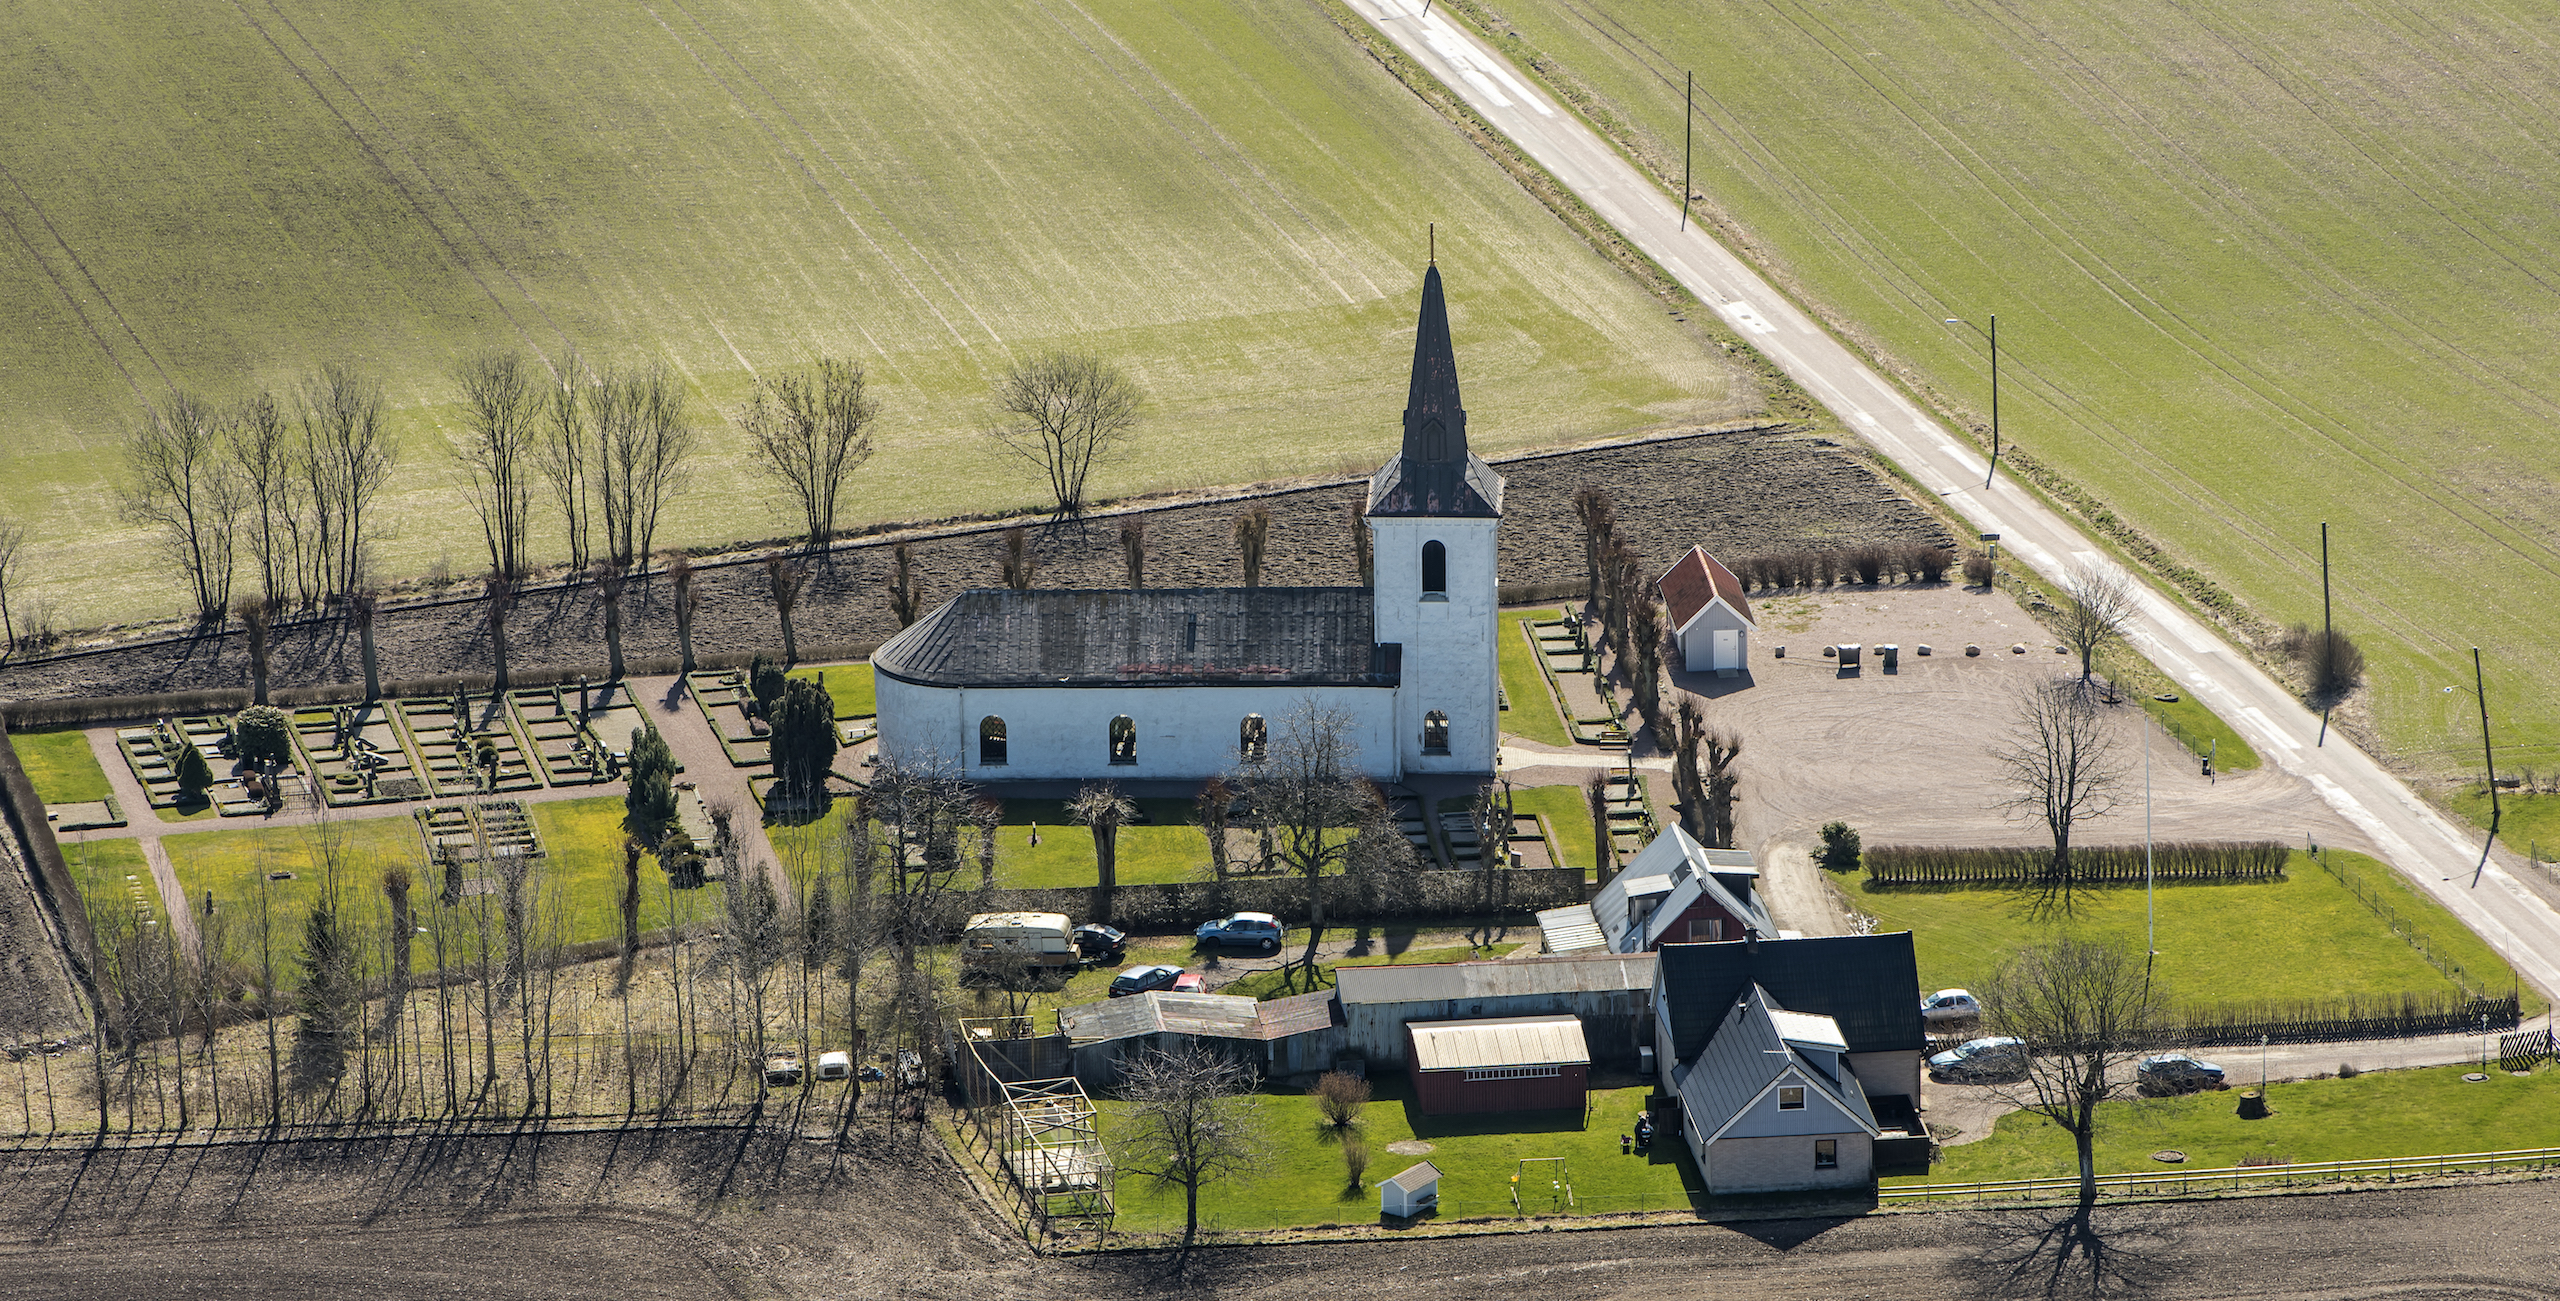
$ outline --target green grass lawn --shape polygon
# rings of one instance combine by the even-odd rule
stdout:
[[[2204,705],[2181,692],[2176,702],[2162,702],[2145,695],[2139,699],[2144,709],[2189,751],[2197,756],[2211,755],[2219,772],[2238,772],[2257,768],[2261,760],[2245,739]]]
[[[258,953],[260,890],[267,892],[269,946],[276,956],[279,985],[288,985],[292,978],[291,958],[300,951],[304,916],[325,888],[318,827],[276,827],[221,830],[167,836],[162,842],[191,906],[200,913],[208,890],[239,948],[242,960],[255,968]],[[328,829],[341,846],[338,890],[342,917],[371,926],[384,904],[379,880],[383,869],[397,862],[412,872],[414,901],[431,897],[432,885],[416,820],[405,815],[335,820]],[[292,880],[266,880],[273,872],[292,872]]]
[[[1063,800],[1006,800],[997,843],[997,885],[1008,888],[1082,887],[1097,884],[1095,848],[1090,830],[1068,821]],[[1123,884],[1174,883],[1204,878],[1209,874],[1207,837],[1188,819],[1194,814],[1190,802],[1176,799],[1135,800],[1152,822],[1121,828],[1117,841],[1117,880]],[[825,818],[797,825],[768,824],[767,835],[785,861],[835,850],[829,842],[840,835],[851,805],[838,799]],[[964,848],[973,864],[977,850],[973,841]],[[1035,830],[1040,843],[1030,843]]]
[[[1503,716],[1502,730],[1531,740],[1557,746],[1569,746],[1573,743],[1537,659],[1537,652],[1524,634],[1522,625],[1558,617],[1557,609],[1506,611],[1500,612],[1499,662],[1502,684],[1511,706]]]
[[[573,942],[606,938],[619,934],[619,907],[623,882],[624,804],[618,795],[531,805],[533,820],[548,857],[545,870],[548,887],[560,893],[568,938]],[[651,926],[655,915],[663,912],[660,886],[664,878],[653,855],[644,854],[641,863],[643,927]]]
[[[833,702],[835,717],[841,720],[877,716],[873,669],[868,662],[801,667],[790,671],[787,677],[799,680],[817,681],[822,678]]]
[[[105,800],[113,792],[84,731],[71,730],[13,733],[8,737],[40,799],[49,804]]]
[[[129,897],[127,890],[128,876],[141,886],[146,900],[157,910],[165,907],[139,843],[128,839],[106,839],[61,845],[62,854],[87,907],[93,911],[101,906],[124,907]]]
[[[2280,883],[2162,886],[2157,891],[2158,976],[2173,1001],[2197,1004],[2455,992],[2454,984],[2326,872],[2297,852]],[[2020,895],[2002,890],[1908,891],[1852,886],[1851,905],[1878,918],[1883,930],[1912,930],[1923,988],[1981,987],[2007,955],[2061,930],[2028,917]],[[2397,911],[2498,994],[2516,985],[2511,969],[2440,907],[2399,883],[2387,867],[2363,856],[2329,851],[2348,871],[2388,892]],[[2145,892],[2137,886],[2091,891],[2067,930],[2142,950],[2145,933]],[[2540,1002],[2527,990],[2529,1007]]]
[[[1515,789],[1512,796],[1514,812],[1544,815],[1565,866],[1578,866],[1590,870],[1595,862],[1592,824],[1583,790],[1577,786],[1558,785]]]
[[[2499,841],[2517,852],[2535,852],[2544,862],[2560,858],[2560,795],[2528,794],[2511,790],[2499,792]],[[2490,822],[2490,800],[2476,783],[2447,797],[2447,805],[2484,831]]]
[[[2463,1082],[2464,1066],[2363,1073],[2353,1078],[2269,1084],[2270,1117],[2252,1122],[2236,1116],[2236,1090],[2114,1102],[2100,1108],[2094,1151],[2099,1173],[2172,1172],[2179,1168],[2152,1161],[2149,1154],[2164,1149],[2183,1151],[2188,1168],[2232,1167],[2251,1157],[2303,1162],[2479,1152],[2560,1145],[2560,1072],[2547,1065],[2524,1078],[2491,1067],[2485,1083]],[[1947,1149],[1928,1178],[1893,1178],[1887,1184],[2067,1177],[2076,1174],[2076,1157],[2069,1135],[2043,1118],[2017,1112],[2000,1118],[1991,1137]],[[2199,1053],[2251,1087],[2255,1084],[2254,1052],[2243,1048]]]
[[[1368,1148],[1369,1164],[1361,1191],[1349,1190],[1339,1140],[1304,1093],[1269,1091],[1260,1097],[1260,1119],[1270,1150],[1252,1175],[1202,1189],[1203,1228],[1239,1231],[1335,1223],[1376,1223],[1379,1206],[1376,1184],[1425,1159],[1442,1171],[1440,1219],[1514,1214],[1509,1189],[1522,1158],[1564,1157],[1577,1205],[1572,1212],[1559,1207],[1542,1171],[1522,1180],[1522,1208],[1529,1214],[1585,1214],[1690,1208],[1701,1193],[1701,1183],[1680,1142],[1656,1143],[1652,1157],[1621,1154],[1619,1136],[1631,1131],[1649,1088],[1597,1089],[1587,1095],[1588,1110],[1426,1118],[1412,1112],[1410,1088],[1400,1072],[1372,1078],[1373,1097],[1356,1128]],[[1140,1178],[1123,1173],[1117,1188],[1118,1228],[1124,1232],[1180,1231],[1184,1211],[1181,1191],[1156,1189]],[[1125,1135],[1124,1103],[1101,1101],[1107,1146]],[[1416,1139],[1433,1145],[1427,1156],[1406,1156],[1386,1151],[1389,1143]]]
[[[2369,654],[2380,727],[2391,748],[2427,769],[2456,768],[2477,736],[2469,686],[2471,645],[2487,651],[2504,734],[2547,768],[2560,759],[2560,661],[2541,652],[2560,593],[2560,429],[2548,416],[2560,358],[2539,342],[2560,292],[2543,270],[2560,246],[2560,211],[2511,177],[2541,165],[2560,126],[2560,101],[2541,95],[2560,9],[2494,0],[2435,23],[2313,4],[2196,7],[2167,0],[2079,0],[1992,11],[1951,0],[1844,6],[1701,7],[1682,0],[1457,0],[1516,60],[1549,62],[1589,89],[1659,178],[1682,175],[1684,72],[1695,72],[1694,183],[1711,223],[1732,222],[1773,277],[1980,430],[1991,406],[1986,320],[1998,315],[2003,442],[2056,468],[2118,515],[2278,624],[2322,619],[2321,521],[2329,521],[2337,620]],[[2446,581],[2476,564],[2495,565],[2495,584]]]
[[[0,135],[12,141],[9,225],[48,234],[0,246],[0,309],[17,345],[0,390],[13,421],[0,513],[31,524],[31,559],[64,621],[178,614],[180,588],[114,504],[114,430],[173,384],[203,389],[221,408],[327,361],[348,361],[384,380],[399,463],[375,510],[402,525],[376,538],[384,576],[474,571],[483,542],[451,498],[449,445],[462,430],[453,363],[491,345],[621,365],[660,357],[690,383],[702,446],[656,537],[668,547],[792,534],[797,515],[753,467],[733,422],[755,376],[829,355],[863,363],[880,410],[876,456],[850,479],[842,524],[1043,506],[1040,481],[983,437],[991,379],[1012,360],[1055,348],[1089,349],[1126,367],[1147,397],[1134,446],[1093,478],[1096,495],[1293,476],[1347,462],[1369,467],[1395,447],[1428,221],[1435,221],[1480,452],[1742,414],[1759,402],[1721,354],[1586,245],[1340,31],[1320,6],[1259,0],[1116,0],[1049,8],[976,0],[853,6],[805,0],[711,0],[676,12],[605,5],[345,7],[287,0],[208,15],[57,6],[24,12],[0,61]],[[558,525],[542,511],[534,553],[559,559]],[[188,213],[166,229],[132,221],[136,212]]]
[[[1434,964],[1500,958],[1522,947],[1519,943],[1494,944],[1484,949],[1456,946],[1357,956],[1318,964],[1323,971],[1331,972],[1343,967]],[[1277,972],[1263,972],[1248,976],[1220,988],[1215,992],[1266,999],[1288,996],[1291,991],[1283,985]],[[1309,992],[1303,988],[1295,992]]]

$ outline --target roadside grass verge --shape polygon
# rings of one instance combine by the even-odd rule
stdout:
[[[2457,993],[2459,988],[2337,880],[2297,851],[2288,862],[2286,879],[2278,882],[2164,885],[2157,888],[2157,976],[2174,1002],[2208,1004]],[[2074,918],[2060,923],[2036,919],[2026,893],[1993,889],[1869,889],[1862,884],[1851,892],[1851,906],[1878,918],[1881,930],[1912,930],[1923,988],[1982,987],[2002,961],[2021,948],[2064,934],[2119,943],[2139,954],[2145,945],[2145,891],[2138,885],[2087,890]],[[2399,884],[2387,867],[2370,859],[2331,850],[2341,867],[2389,892],[2393,908],[2498,995],[2517,985],[2512,970],[2439,906]],[[2525,989],[2527,1012],[2538,1011],[2541,1001]]]
[[[1412,1110],[1410,1086],[1401,1071],[1372,1076],[1373,1097],[1354,1129],[1368,1148],[1369,1164],[1361,1189],[1347,1183],[1339,1134],[1324,1123],[1311,1095],[1273,1087],[1260,1095],[1259,1114],[1270,1152],[1247,1177],[1214,1183],[1201,1191],[1202,1227],[1228,1231],[1378,1222],[1378,1183],[1425,1159],[1442,1172],[1440,1219],[1514,1215],[1510,1184],[1523,1158],[1563,1157],[1571,1177],[1575,1207],[1564,1208],[1540,1166],[1522,1180],[1521,1198],[1526,1215],[1591,1214],[1690,1208],[1703,1189],[1683,1144],[1664,1135],[1649,1157],[1621,1154],[1619,1137],[1630,1131],[1651,1090],[1643,1087],[1592,1090],[1582,1110],[1425,1118]],[[1124,1173],[1117,1189],[1119,1230],[1138,1233],[1179,1232],[1183,1221],[1183,1196]],[[1123,1144],[1129,1131],[1127,1104],[1106,1099],[1100,1101],[1106,1145]],[[1387,1152],[1388,1144],[1415,1140],[1432,1144],[1427,1156]]]
[[[1491,945],[1485,948],[1453,946],[1345,958],[1318,964],[1321,970],[1330,973],[1344,967],[1361,967],[1387,965],[1421,965],[1501,958],[1523,946],[1517,942]],[[1216,990],[1220,993],[1252,997],[1263,1000],[1288,996],[1292,991],[1283,986],[1279,972],[1254,973]],[[1309,992],[1302,988],[1295,992]]]
[[[875,681],[872,666],[867,662],[807,665],[788,671],[788,679],[822,682],[833,702],[835,716],[838,720],[877,716]]]
[[[70,730],[12,733],[9,738],[39,798],[48,804],[107,800],[113,791],[84,731]]]
[[[1502,729],[1527,739],[1562,748],[1575,744],[1559,713],[1561,706],[1550,689],[1527,634],[1526,625],[1559,617],[1559,610],[1551,608],[1534,610],[1502,610],[1498,640],[1501,680],[1511,708],[1502,717]]]
[[[2532,853],[2545,862],[2560,857],[2560,795],[2527,793],[2506,789],[2499,794],[2499,840],[2513,850]],[[2445,796],[2444,804],[2485,832],[2490,820],[2490,801],[2484,789],[2476,783]]]
[[[2255,1070],[2246,1048],[2199,1053],[2226,1068],[2235,1088],[2169,1098],[2120,1100],[2100,1107],[2094,1139],[2098,1173],[2172,1173],[2181,1168],[2229,1168],[2252,1158],[2286,1163],[2447,1154],[2560,1145],[2560,1072],[2548,1064],[2522,1078],[2491,1066],[2488,1080],[2472,1084],[2461,1077],[2476,1065],[2364,1072],[2352,1078],[2270,1083],[2266,1091],[2272,1115],[2254,1122],[2236,1116],[2237,1090],[2254,1084]],[[2019,1111],[1999,1118],[1989,1138],[1945,1149],[1928,1177],[1885,1178],[1886,1185],[2073,1177],[2078,1166],[2069,1134],[2040,1117]],[[2153,1161],[2152,1152],[2179,1150],[2187,1159],[2176,1166]]]

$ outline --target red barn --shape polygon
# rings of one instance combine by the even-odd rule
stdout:
[[[1407,1057],[1418,1109],[1427,1115],[1582,1108],[1591,1061],[1580,1020],[1570,1014],[1406,1023]]]

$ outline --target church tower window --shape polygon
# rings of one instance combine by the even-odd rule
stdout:
[[[1137,761],[1135,750],[1137,736],[1133,718],[1122,714],[1111,721],[1109,732],[1109,763],[1113,765],[1134,765]]]
[[[1007,733],[1005,721],[1000,717],[991,715],[982,719],[979,728],[979,762],[981,766],[1004,766],[1007,762]]]
[[[1423,731],[1423,749],[1426,754],[1444,755],[1449,753],[1449,718],[1443,711],[1433,710],[1425,715]]]
[[[1446,549],[1442,541],[1432,540],[1424,544],[1421,560],[1421,588],[1426,595],[1439,594],[1445,595],[1447,588],[1447,560]]]

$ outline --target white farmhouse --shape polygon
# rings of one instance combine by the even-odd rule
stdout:
[[[1440,275],[1432,266],[1424,280],[1400,454],[1372,476],[1367,513],[1375,585],[1367,588],[1229,588],[1090,590],[971,589],[929,614],[874,653],[881,754],[905,763],[942,761],[976,781],[1091,779],[1200,780],[1260,754],[1278,720],[1305,702],[1349,715],[1360,772],[1388,782],[1419,773],[1492,772],[1499,731],[1496,544],[1504,480],[1469,450]]]
[[[1757,626],[1746,593],[1732,572],[1701,547],[1693,546],[1658,582],[1676,639],[1682,650],[1684,667],[1693,672],[1715,671],[1721,676],[1732,676],[1747,668],[1750,634]]]

